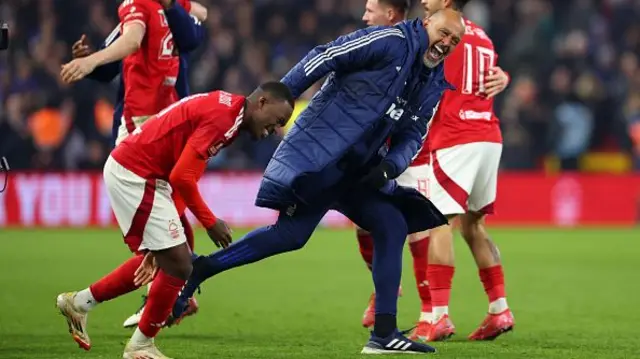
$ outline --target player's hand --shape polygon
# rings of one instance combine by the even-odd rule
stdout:
[[[72,49],[72,56],[74,59],[81,58],[88,56],[92,53],[89,43],[88,44],[87,38],[85,34],[83,34],[80,39],[73,44]]]
[[[157,264],[155,258],[151,252],[148,252],[145,256],[141,264],[134,273],[134,284],[137,286],[143,286],[153,281],[158,269]]]
[[[218,218],[213,226],[207,229],[207,233],[210,238],[218,248],[226,248],[230,245],[232,241],[231,230],[226,223],[226,222],[219,218]]]
[[[389,180],[388,173],[390,169],[390,165],[384,161],[374,168],[360,180],[360,183],[366,186],[370,187],[374,189],[379,189],[383,187],[387,182]]]
[[[61,78],[66,83],[70,83],[75,82],[80,80],[89,74],[95,69],[96,65],[91,56],[87,57],[75,59],[70,62],[66,64],[62,65]]]
[[[485,77],[485,94],[487,98],[491,98],[502,92],[507,86],[509,82],[509,78],[507,74],[499,67],[494,67],[489,69],[487,74]]]

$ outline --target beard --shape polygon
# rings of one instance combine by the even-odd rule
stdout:
[[[427,68],[431,69],[436,67],[441,63],[443,59],[432,59],[426,54],[424,54],[422,58],[423,62],[423,63]]]
[[[442,49],[442,47],[436,44],[429,47],[425,52],[422,57],[424,65],[428,68],[433,68],[439,65],[444,59],[448,53],[448,49]]]

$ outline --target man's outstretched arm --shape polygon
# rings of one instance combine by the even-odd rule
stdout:
[[[341,37],[327,44],[318,46],[312,50],[282,78],[281,82],[287,85],[295,98],[299,96],[318,80],[331,72],[340,72],[355,71],[365,68],[369,65],[380,63],[391,57],[396,52],[404,48],[404,35],[400,29],[393,27],[378,27],[374,29],[370,28],[359,30]]]

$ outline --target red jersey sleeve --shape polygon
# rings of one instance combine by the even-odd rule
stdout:
[[[199,156],[204,159],[208,159],[217,153],[217,150],[223,145],[224,131],[212,121],[206,121],[206,122],[198,125],[188,140],[187,144],[192,147]]]
[[[202,223],[205,228],[209,228],[215,224],[216,218],[202,198],[198,189],[197,182],[204,172],[206,168],[206,160],[199,157],[199,156],[191,146],[187,144],[180,156],[169,177],[169,181],[171,185],[178,193],[174,198],[178,199],[176,206],[179,211],[184,206],[190,209],[196,218]],[[181,198],[183,202],[179,202]]]
[[[151,10],[146,2],[149,0],[126,0],[119,6],[118,13],[120,21],[123,26],[128,23],[139,23],[146,28],[149,22],[151,14]]]
[[[208,103],[204,110],[199,109],[196,118],[195,128],[187,143],[203,158],[209,158],[215,155],[219,149],[228,144],[236,135],[244,115],[244,111],[245,97],[234,95],[221,91],[216,91],[209,96]],[[200,105],[194,102],[193,106]]]
[[[188,12],[192,11],[191,10],[191,1],[189,0],[177,0],[177,4],[178,3]]]

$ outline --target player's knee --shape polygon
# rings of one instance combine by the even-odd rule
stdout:
[[[413,233],[408,235],[408,240],[410,243],[417,242],[424,239],[429,237],[429,232],[428,230],[426,231],[419,232],[417,233]]]
[[[293,223],[279,220],[271,229],[275,231],[283,251],[291,251],[300,249],[304,247],[313,232],[304,231]]]
[[[463,237],[467,242],[472,242],[479,239],[483,237],[484,229],[484,223],[483,219],[484,217],[482,214],[474,212],[469,212],[462,216],[460,231]]]
[[[189,262],[181,263],[177,263],[177,264],[173,270],[173,276],[177,278],[179,278],[183,280],[188,280],[190,276],[193,269],[191,261],[187,261]]]
[[[408,225],[404,217],[399,213],[392,213],[388,216],[379,216],[379,218],[374,218],[370,226],[371,230],[370,231],[374,238],[386,237],[393,238],[402,238],[404,240],[408,235]]]
[[[430,231],[429,256],[429,263],[447,265],[454,265],[453,232],[451,225],[444,225],[439,227],[435,228]]]

